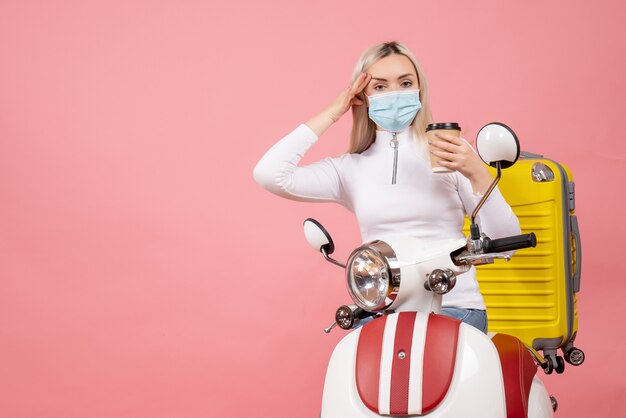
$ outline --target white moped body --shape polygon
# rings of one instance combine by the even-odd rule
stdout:
[[[391,306],[393,312],[377,319],[351,332],[339,342],[331,357],[324,386],[321,418],[336,418],[398,416],[507,418],[515,416],[536,418],[553,417],[551,400],[543,384],[535,374],[536,366],[525,347],[520,344],[519,350],[508,354],[516,357],[505,365],[501,361],[499,350],[490,337],[471,326],[446,317],[429,313],[440,311],[442,297],[424,289],[424,278],[435,268],[445,268],[461,273],[469,268],[453,264],[450,254],[465,244],[465,240],[454,240],[426,249],[417,249],[411,237],[390,237],[383,240],[393,247],[399,261],[404,286]],[[373,337],[370,329],[377,327],[378,335]],[[520,383],[511,387],[511,381]],[[371,336],[362,338],[366,332]],[[509,388],[505,383],[508,376]]]
[[[465,324],[460,324],[457,351],[450,385],[441,402],[428,412],[423,411],[422,398],[424,388],[423,363],[423,345],[416,344],[424,341],[428,314],[417,313],[413,338],[414,346],[410,358],[410,374],[406,414],[398,414],[397,416],[457,417],[508,418],[502,369],[496,348],[487,336],[473,327]],[[394,327],[387,323],[383,345],[383,357],[380,366],[373,364],[373,368],[380,367],[378,398],[379,413],[373,411],[366,406],[359,393],[356,381],[356,353],[362,328],[353,331],[340,341],[333,353],[328,368],[324,387],[321,418],[346,418],[377,417],[391,415],[392,402],[391,397],[393,357],[399,354],[393,350],[392,332],[386,330]],[[532,382],[528,399],[528,417],[553,417],[551,401],[543,384],[535,375]],[[386,321],[396,322],[398,314],[387,315]]]

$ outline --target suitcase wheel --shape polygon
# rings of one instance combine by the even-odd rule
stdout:
[[[565,367],[565,363],[564,359],[560,356],[557,356],[556,359],[556,365],[555,369],[554,369],[557,374],[562,374],[564,371]]]
[[[555,356],[554,354],[550,354],[545,356],[545,362],[541,364],[541,366],[546,374],[550,374],[554,371],[558,374],[563,374],[565,367],[565,363],[564,359],[560,356]]]
[[[547,356],[543,359],[545,360],[544,363],[541,364],[542,369],[544,370],[545,374],[550,374],[553,372],[554,368],[554,364],[552,358],[552,357]]]
[[[565,361],[575,366],[579,366],[583,363],[585,359],[585,355],[583,351],[575,347],[571,347],[566,353],[564,353],[565,357]]]

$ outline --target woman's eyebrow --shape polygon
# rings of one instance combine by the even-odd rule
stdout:
[[[418,78],[414,75],[416,74],[408,73],[407,74],[403,74],[396,79],[400,79],[408,77]],[[372,77],[371,81],[372,80],[380,81],[384,82],[387,82],[388,80],[384,78]]]

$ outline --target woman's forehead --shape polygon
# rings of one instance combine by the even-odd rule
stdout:
[[[415,67],[409,58],[403,55],[396,54],[392,54],[377,61],[371,65],[367,71],[374,78],[394,79],[409,74],[417,77]]]

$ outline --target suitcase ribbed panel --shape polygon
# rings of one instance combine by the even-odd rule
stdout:
[[[575,307],[576,295],[572,290],[571,275],[576,258],[571,245],[569,215],[569,194],[567,185],[571,178],[569,172],[552,161],[543,159],[521,159],[514,166],[503,171],[503,176],[499,185],[500,190],[519,218],[523,234],[533,232],[537,235],[537,248],[518,250],[510,262],[496,261],[494,265],[478,266],[478,281],[488,309],[489,331],[514,335],[528,345],[538,349],[559,347],[568,342],[578,326],[577,311]],[[535,182],[532,178],[532,165],[538,161],[551,168],[555,175],[555,180],[548,182]]]

